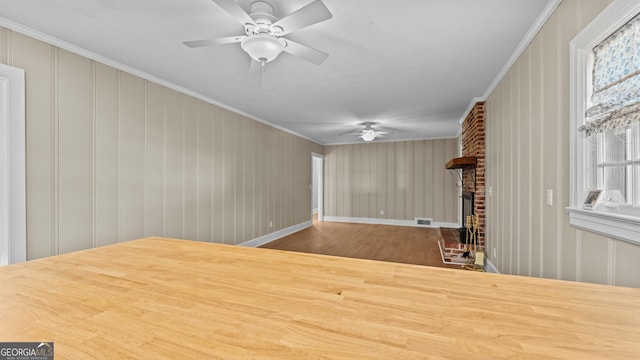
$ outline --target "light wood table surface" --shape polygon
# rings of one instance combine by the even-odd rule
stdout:
[[[0,341],[53,341],[56,359],[364,359],[640,359],[640,289],[636,289],[482,273],[430,267],[158,238],[147,238],[0,268]]]

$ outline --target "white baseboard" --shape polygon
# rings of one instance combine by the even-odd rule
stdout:
[[[485,258],[485,271],[488,272],[493,273],[500,274],[500,273],[493,263],[489,260],[490,259]]]
[[[328,216],[325,215],[323,220],[330,222],[346,222],[350,223],[373,224],[416,227],[437,228],[443,227],[446,228],[457,228],[461,227],[456,223],[442,222],[434,222],[430,225],[418,225],[415,220],[402,220],[394,219],[372,218],[346,217]]]
[[[292,234],[312,226],[312,221],[311,220],[283,229],[273,232],[251,240],[238,244],[238,246],[253,247],[258,247],[278,239]]]

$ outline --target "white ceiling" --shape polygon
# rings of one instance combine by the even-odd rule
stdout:
[[[285,53],[266,66],[261,85],[259,73],[249,73],[250,59],[238,44],[220,45],[194,49],[183,46],[182,41],[244,34],[240,24],[210,0],[0,0],[0,24],[19,31],[43,34],[77,51],[114,64],[119,63],[149,79],[162,79],[204,99],[323,144],[354,143],[362,141],[358,137],[342,135],[357,129],[360,123],[370,121],[396,131],[382,139],[391,141],[456,137],[459,130],[459,122],[475,98],[484,96],[530,30],[554,0],[322,0],[334,15],[332,19],[294,32],[285,37],[329,53],[329,58],[319,67]],[[311,2],[311,0],[270,0],[279,18]],[[236,0],[247,11],[252,0]]]

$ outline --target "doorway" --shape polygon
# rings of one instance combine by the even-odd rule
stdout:
[[[0,63],[0,266],[26,261],[26,225],[25,156],[25,74],[23,70],[6,65]]]
[[[317,217],[317,221],[323,221],[323,169],[324,155],[320,154],[312,153],[312,210],[312,219]]]

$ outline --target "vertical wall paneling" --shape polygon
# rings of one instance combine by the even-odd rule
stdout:
[[[578,255],[576,251],[576,229],[566,225],[569,221],[568,212],[564,210],[569,204],[569,188],[563,185],[564,180],[569,178],[569,146],[561,146],[559,150],[557,165],[556,183],[558,187],[557,202],[563,206],[556,206],[556,215],[560,221],[557,225],[558,239],[561,239],[558,260],[558,267],[561,278],[576,279],[576,267]],[[557,65],[559,69],[558,93],[561,94],[561,99],[558,103],[558,113],[557,118],[566,120],[558,122],[557,135],[562,139],[564,144],[568,144],[569,134],[569,120],[570,116],[569,93],[569,68],[566,64],[570,62],[567,45],[576,35],[579,31],[578,24],[578,3],[573,3],[566,7],[559,8],[559,17],[563,19],[561,28],[558,34],[557,45],[560,50],[558,54]],[[571,9],[571,5],[576,8]]]
[[[27,258],[32,259],[153,235],[237,244],[311,220],[311,201],[308,187],[311,180],[311,152],[324,153],[321,146],[178,92],[4,28],[0,28],[0,61],[24,69],[26,74],[27,214]]]
[[[60,252],[68,252],[93,247],[93,196],[87,196],[93,193],[93,161],[92,157],[93,147],[93,76],[91,60],[60,50],[59,54],[58,103],[59,121],[58,142],[58,231]]]
[[[488,211],[487,222],[489,257],[501,272],[506,273],[640,287],[637,259],[640,255],[640,246],[630,244],[572,228],[569,224],[565,208],[568,204],[569,176],[568,132],[569,96],[569,41],[611,1],[605,0],[594,1],[564,0],[517,62],[487,100],[487,179],[493,193],[487,200]],[[546,205],[547,189],[553,193],[552,205]],[[493,258],[491,253],[493,248],[498,252],[497,258]]]
[[[609,241],[604,239],[600,236],[587,232],[583,232],[582,237],[582,243],[580,247],[580,254],[577,254],[583,263],[582,272],[580,275],[580,281],[604,284],[607,283],[607,270],[608,263],[607,258]],[[573,254],[566,256],[577,256]]]
[[[460,207],[460,202],[458,198],[458,189],[456,185],[456,175],[448,171],[445,171],[444,176],[444,193],[451,197],[451,194],[456,194],[456,201],[448,201],[446,197],[444,204],[444,219],[451,219],[450,222],[456,222],[459,215]],[[445,159],[451,159],[459,156],[459,145],[457,142],[447,141],[445,144],[446,148],[445,155]],[[420,182],[416,182],[414,188],[417,192],[419,189],[423,190]],[[420,216],[424,211],[416,212],[415,216]],[[417,167],[415,172],[421,172]],[[416,151],[416,154],[423,153]],[[416,141],[415,145],[419,144]]]
[[[516,81],[514,73],[507,74],[509,100],[505,108],[508,118],[512,120],[507,124],[505,132],[508,140],[508,148],[512,150],[506,153],[505,164],[510,168],[510,173],[505,183],[505,192],[506,196],[505,201],[508,207],[517,211],[517,206],[514,185],[518,186],[515,178],[517,177],[516,158],[513,152],[514,145],[518,142],[514,140],[515,126],[515,121],[517,114],[515,110],[516,106],[514,99],[516,98],[515,94],[516,86],[514,83]],[[517,245],[518,245],[514,228],[514,223],[516,214],[512,211],[509,215],[508,221],[504,223],[505,227],[505,233],[508,238],[508,246],[507,250],[508,268],[510,273],[517,273],[516,270],[518,258]]]
[[[198,208],[197,231],[197,240],[212,242],[212,227],[211,225],[213,220],[212,211],[212,149],[212,107],[205,103],[199,102],[197,108],[197,192],[196,196]]]
[[[341,204],[343,199],[341,195],[342,188],[342,184],[337,181],[338,175],[342,173],[343,169],[341,165],[343,158],[340,154],[344,147],[327,147],[325,151],[325,164],[333,164],[333,166],[329,166],[330,170],[329,174],[331,174],[330,180],[331,186],[326,186],[324,197],[333,200],[329,203],[334,203],[333,207],[327,207],[327,214],[334,214],[337,216],[342,216],[342,209]]]
[[[340,217],[392,219],[397,220],[412,220],[416,217],[432,218],[438,222],[456,223],[458,218],[457,176],[445,169],[445,163],[458,154],[457,139],[431,140],[329,146],[325,147],[325,200],[326,204],[325,215]]]
[[[518,200],[521,213],[518,217],[517,227],[519,231],[518,238],[522,240],[519,249],[519,259],[518,274],[531,274],[532,248],[532,244],[531,221],[525,220],[531,218],[532,205],[531,191],[531,180],[532,176],[531,169],[531,162],[520,162]],[[519,133],[519,141],[520,147],[519,159],[526,159],[531,158],[531,125],[532,121],[531,114],[531,103],[527,101],[531,96],[530,89],[532,83],[530,71],[531,57],[530,49],[528,49],[521,55],[521,66],[519,80],[519,97],[518,102],[522,104],[519,108],[519,125],[521,130]]]
[[[243,140],[245,129],[245,123],[240,117],[234,114],[234,120],[232,125],[235,129],[235,135],[231,150],[235,153],[234,170],[234,178],[237,179],[234,188],[234,204],[235,214],[233,218],[234,233],[232,243],[235,244],[242,242],[244,237],[243,224],[245,218],[244,213],[244,209],[245,205],[244,200],[244,194],[243,190],[246,183],[246,179],[244,175],[245,169],[245,164]]]
[[[387,188],[386,195],[386,207],[384,210],[384,214],[379,215],[384,218],[396,219],[396,214],[395,210],[396,202],[397,174],[396,147],[396,143],[385,143],[383,156],[385,156],[387,166],[385,171],[387,176],[386,183]]]
[[[118,221],[120,230],[119,241],[127,240],[131,238],[140,238],[145,236],[145,115],[145,87],[144,80],[122,72],[120,72],[120,142],[119,179]]]
[[[117,70],[97,63],[95,69],[95,173],[95,222],[96,246],[100,246],[115,243],[118,239],[118,173],[119,123],[118,119],[119,113],[119,78]]]
[[[413,169],[413,181],[415,191],[412,212],[418,217],[422,217],[425,212],[425,193],[427,189],[421,184],[425,184],[425,146],[426,142],[419,141],[414,144],[415,154],[413,158],[413,163],[411,166]]]
[[[335,148],[325,150],[324,167],[324,187],[323,191],[324,197],[324,210],[325,214],[337,214],[336,201],[335,201],[337,192],[335,184],[336,163],[337,161],[336,156],[326,156],[331,152],[336,152]]]
[[[165,188],[164,193],[165,202],[164,215],[164,235],[173,238],[181,238],[184,236],[183,227],[184,206],[183,195],[183,130],[182,107],[182,95],[172,90],[165,90],[165,120],[164,163],[164,184]]]
[[[225,216],[224,207],[224,134],[224,110],[217,108],[213,110],[212,127],[212,132],[211,136],[213,141],[212,148],[213,152],[212,157],[212,218],[212,222],[213,242],[218,243],[224,243],[224,222]]]
[[[542,258],[543,230],[542,213],[545,200],[543,188],[543,178],[542,171],[538,171],[544,166],[543,159],[543,150],[544,144],[543,131],[544,123],[542,117],[542,100],[543,78],[536,75],[542,73],[542,44],[539,36],[533,40],[529,50],[530,64],[528,77],[530,82],[530,136],[529,156],[528,169],[530,176],[529,182],[530,198],[530,217],[528,221],[531,229],[530,244],[530,274],[533,276],[541,276],[543,256]]]
[[[224,196],[223,205],[223,220],[224,222],[223,229],[224,236],[223,243],[235,244],[235,237],[236,199],[236,189],[237,181],[235,181],[237,174],[236,175],[237,154],[235,150],[236,134],[235,115],[225,110],[224,117],[223,130],[225,135],[223,139],[223,192]]]
[[[55,114],[54,101],[55,82],[54,47],[32,39],[12,31],[6,38],[10,38],[11,48],[11,56],[9,65],[25,69],[26,77],[25,87],[26,91],[26,182],[27,196],[26,200],[27,218],[27,260],[53,255],[56,253],[54,234],[55,223],[54,219],[55,207],[54,199],[55,178],[54,157],[56,153],[54,146],[54,118]]]
[[[259,176],[257,169],[257,155],[256,148],[258,144],[256,133],[256,127],[257,123],[253,121],[247,121],[247,132],[245,135],[245,139],[249,142],[244,144],[248,147],[245,150],[245,165],[247,169],[245,176],[247,180],[245,184],[245,193],[246,195],[244,200],[245,206],[245,230],[244,241],[250,240],[256,237],[257,232],[256,227],[258,224],[259,209],[255,202],[258,193],[256,183]]]
[[[260,225],[258,229],[261,234],[269,232],[270,208],[270,198],[271,180],[269,174],[272,169],[269,159],[269,152],[263,150],[271,147],[269,131],[264,125],[258,124],[259,128],[258,135],[259,141],[259,145],[257,150],[259,162],[258,161],[259,177],[256,179],[260,187],[260,191],[259,204],[261,213],[260,220]]]
[[[164,205],[164,158],[165,122],[164,115],[165,93],[164,88],[159,85],[146,81],[145,142],[146,155],[145,216],[145,236],[164,236],[164,231],[163,227],[164,223],[163,213]]]
[[[7,50],[9,46],[8,44],[9,40],[9,36],[8,36],[10,32],[7,29],[0,27],[0,62],[5,63],[3,64],[8,64],[8,57]]]
[[[198,100],[183,95],[182,120],[183,118],[183,171],[182,175],[183,187],[183,230],[183,238],[193,240],[198,238],[197,232],[198,228],[198,201],[197,186],[198,176],[197,172],[198,158],[198,138],[197,129],[198,121],[197,110]]]
[[[446,147],[445,140],[435,140],[433,150],[434,167],[433,170],[433,189],[440,189],[440,191],[433,191],[433,219],[444,219],[444,205],[445,201],[457,201],[457,198],[452,197],[451,194],[445,194],[444,190],[445,188],[445,181],[451,181],[449,177],[446,176],[450,174],[444,168],[444,164],[448,161],[446,155]]]
[[[396,165],[395,180],[395,193],[394,200],[395,198],[394,217],[396,219],[405,219],[406,187],[406,181],[407,173],[405,157],[406,156],[405,149],[406,142],[395,142],[395,157],[394,161]]]
[[[404,214],[403,218],[407,219],[411,219],[415,218],[414,207],[415,192],[414,181],[414,169],[413,165],[414,161],[414,146],[415,142],[411,141],[405,143],[405,155],[404,159],[405,175],[404,174],[405,181],[405,188],[404,200],[405,198]]]
[[[271,170],[268,175],[270,181],[270,185],[272,190],[269,197],[270,202],[269,211],[269,226],[272,231],[276,229],[279,222],[279,202],[276,201],[281,198],[280,187],[279,185],[281,182],[279,177],[281,173],[280,162],[280,158],[275,156],[271,156],[268,161],[271,165]],[[278,153],[281,152],[281,143],[277,132],[271,131],[268,139],[271,147],[275,149]]]
[[[430,189],[435,189],[435,185],[434,178],[437,176],[440,169],[440,164],[436,162],[441,159],[435,159],[434,154],[435,154],[434,149],[435,141],[426,141],[424,144],[424,180],[424,208],[422,214],[426,217],[434,217],[436,209],[435,193],[436,192]],[[451,172],[447,171],[447,174],[451,176]]]

